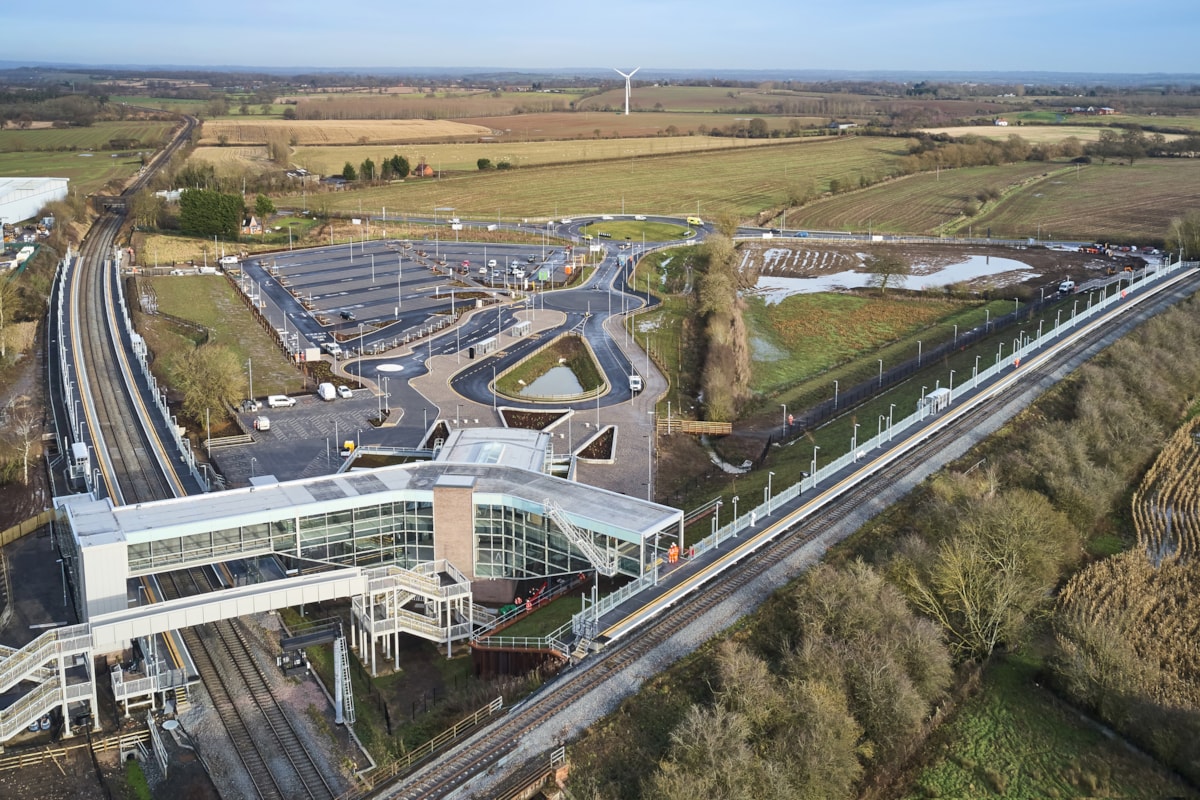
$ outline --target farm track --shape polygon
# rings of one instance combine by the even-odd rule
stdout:
[[[438,762],[407,785],[375,796],[413,800],[445,797],[493,765],[506,754],[514,750],[521,736],[602,686],[610,675],[617,674],[665,643],[679,630],[678,619],[699,619],[761,575],[764,570],[796,553],[799,549],[833,530],[838,524],[970,432],[1010,402],[1016,402],[1031,388],[1028,382],[1017,382],[997,394],[991,401],[969,411],[923,441],[906,454],[871,475],[801,524],[780,533],[771,543],[744,557],[738,564],[673,605],[671,614],[662,614],[633,637],[618,641],[533,697],[459,751]],[[1086,340],[1057,352],[1038,367],[1042,377],[1072,366],[1096,341]],[[1191,294],[1196,288],[1185,286],[1173,290],[1159,302],[1163,307]]]
[[[273,694],[237,622],[226,620],[180,630],[216,711],[228,733],[238,758],[255,788],[257,796],[263,800],[306,797],[312,800],[332,800],[335,794]],[[164,596],[169,599],[205,592],[211,588],[202,568],[196,567],[185,571],[161,574]]]

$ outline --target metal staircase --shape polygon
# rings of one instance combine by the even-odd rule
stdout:
[[[577,528],[568,519],[564,510],[552,499],[547,498],[543,502],[546,513],[554,522],[574,547],[580,551],[600,574],[610,577],[617,573],[618,558],[616,553],[607,553],[597,547],[590,535]]]
[[[337,670],[340,674],[338,685],[341,704],[340,709],[342,720],[345,724],[353,725],[355,721],[355,709],[354,705],[352,680],[346,640],[344,636],[339,636],[334,643],[334,647]]]

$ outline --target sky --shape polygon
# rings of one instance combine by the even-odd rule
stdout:
[[[359,0],[348,5],[307,0],[233,2],[229,0],[60,0],[42,12],[12,1],[0,9],[0,30],[5,34],[0,60],[95,64],[355,68],[406,67],[575,68],[742,69],[956,71],[1040,71],[1112,73],[1200,73],[1200,2],[1192,0],[861,0],[853,2],[694,0],[607,0],[591,3],[533,0],[510,3],[455,0],[442,4],[413,4],[382,0]]]

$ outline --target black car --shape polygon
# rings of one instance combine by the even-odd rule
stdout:
[[[349,311],[343,311],[339,314],[343,320],[351,321],[355,319],[353,312]]]

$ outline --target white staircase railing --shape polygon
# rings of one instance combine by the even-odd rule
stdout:
[[[342,719],[345,724],[352,725],[355,721],[355,710],[353,696],[353,690],[347,644],[344,636],[340,636],[335,642],[335,654],[339,668],[340,675],[341,703]]]
[[[555,523],[569,540],[584,556],[600,574],[610,577],[616,574],[618,561],[616,553],[606,553],[596,546],[591,536],[574,526],[567,517],[564,510],[552,499],[547,498],[543,502],[547,514]]]

